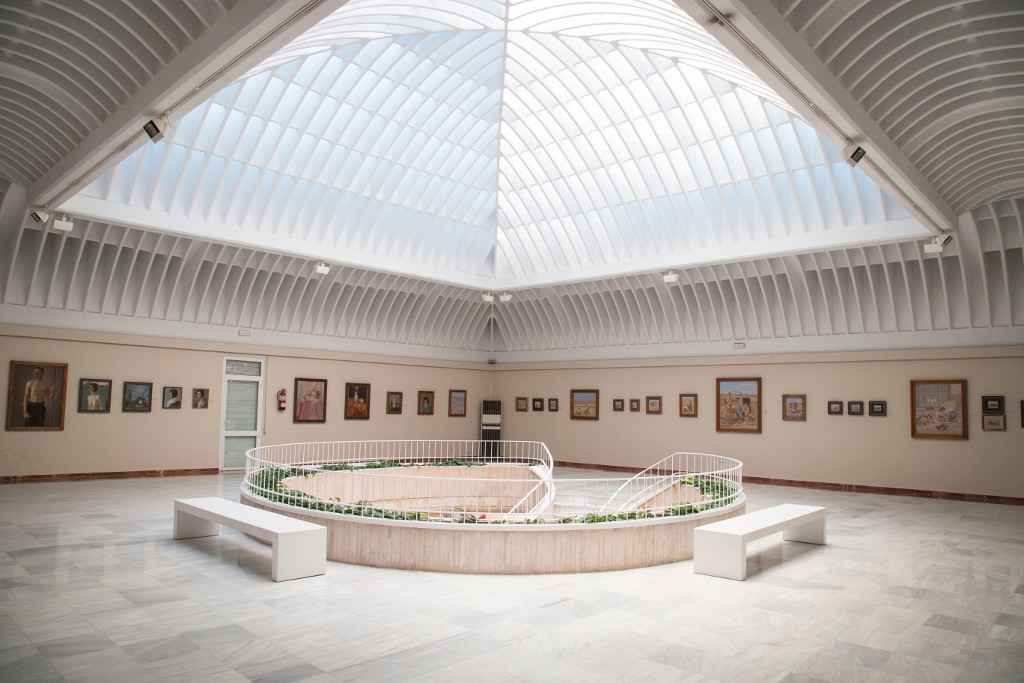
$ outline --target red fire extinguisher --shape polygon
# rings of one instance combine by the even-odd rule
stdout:
[[[284,388],[277,393],[277,401],[279,410],[286,410],[287,398],[287,392]]]

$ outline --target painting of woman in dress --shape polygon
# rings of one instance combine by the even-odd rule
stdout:
[[[327,379],[295,378],[295,391],[296,401],[293,422],[317,422],[321,423],[325,422],[325,414],[327,383]]]

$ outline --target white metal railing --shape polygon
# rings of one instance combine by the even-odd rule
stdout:
[[[357,441],[289,444],[259,447],[246,452],[246,473],[240,488],[251,495],[298,507],[345,514],[420,521],[508,523],[587,522],[683,515],[728,505],[742,499],[741,462],[718,455],[676,453],[635,476],[618,478],[553,479],[553,460],[545,444],[538,442],[498,441]]]

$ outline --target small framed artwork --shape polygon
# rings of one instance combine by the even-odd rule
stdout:
[[[806,421],[806,395],[800,394],[801,395],[788,394],[782,396],[782,417],[783,421]]]
[[[11,361],[10,366],[6,429],[13,431],[61,431],[64,427],[64,417],[67,388],[67,364],[58,363]]]
[[[539,411],[544,411],[544,398],[533,398],[532,401],[532,410],[536,412]]]
[[[1005,413],[1004,404],[1004,396],[982,396],[982,413],[992,415]]]
[[[618,398],[620,399],[613,399],[613,411],[617,411],[619,412],[624,411],[624,399]]]
[[[345,408],[344,419],[369,419],[370,415],[370,399],[371,385],[368,383],[346,383],[345,388]]]
[[[911,380],[911,438],[967,439],[966,392],[966,380]]]
[[[448,413],[449,417],[465,417],[467,414],[467,390],[449,390],[449,402]]]
[[[326,403],[327,379],[301,378],[294,378],[295,402],[293,416],[293,423],[324,423],[326,419]]]
[[[662,396],[648,396],[646,399],[646,414],[662,414]]]
[[[716,415],[716,431],[723,432],[761,433],[761,377],[754,378],[720,378],[716,380],[717,386],[718,408]]]
[[[386,394],[386,414],[401,414],[403,405],[403,392],[389,391]]]
[[[548,412],[558,412],[558,398],[548,398]]]
[[[182,387],[163,387],[162,394],[162,408],[167,409],[180,409],[182,404]]]
[[[883,417],[887,415],[887,402],[885,401],[874,400],[868,402],[868,416],[881,416]]]
[[[151,412],[152,408],[152,383],[138,382],[130,382],[126,381],[123,385],[122,412]]]
[[[1002,414],[998,415],[982,415],[982,427],[983,431],[1005,431],[1006,429],[1005,415]]]
[[[106,379],[94,379],[84,378],[79,381],[78,413],[110,413],[110,398],[112,386],[112,380]]]
[[[1020,405],[1021,427],[1024,428],[1024,401],[1023,399],[1020,403]]]
[[[193,388],[192,393],[192,409],[204,409],[208,408],[209,402],[209,388]]]
[[[572,389],[570,392],[570,418],[578,420],[599,420],[599,390],[593,389]]]
[[[640,412],[640,399],[630,399],[629,403],[629,407],[631,412]]]
[[[518,412],[528,412],[528,399],[525,397],[515,397],[515,410]]]
[[[855,416],[864,416],[864,401],[848,401],[847,406],[847,411],[848,415]]]
[[[679,413],[680,417],[697,417],[698,413],[698,399],[697,394],[679,394]]]
[[[830,415],[843,415],[843,405],[844,405],[842,401],[830,400],[827,405],[827,413]]]
[[[434,391],[418,391],[417,400],[417,415],[434,415]]]

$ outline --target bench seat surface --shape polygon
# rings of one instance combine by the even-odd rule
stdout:
[[[698,527],[699,530],[753,537],[770,534],[782,529],[793,520],[819,511],[822,516],[827,508],[822,507],[794,504],[782,504],[780,505]]]

